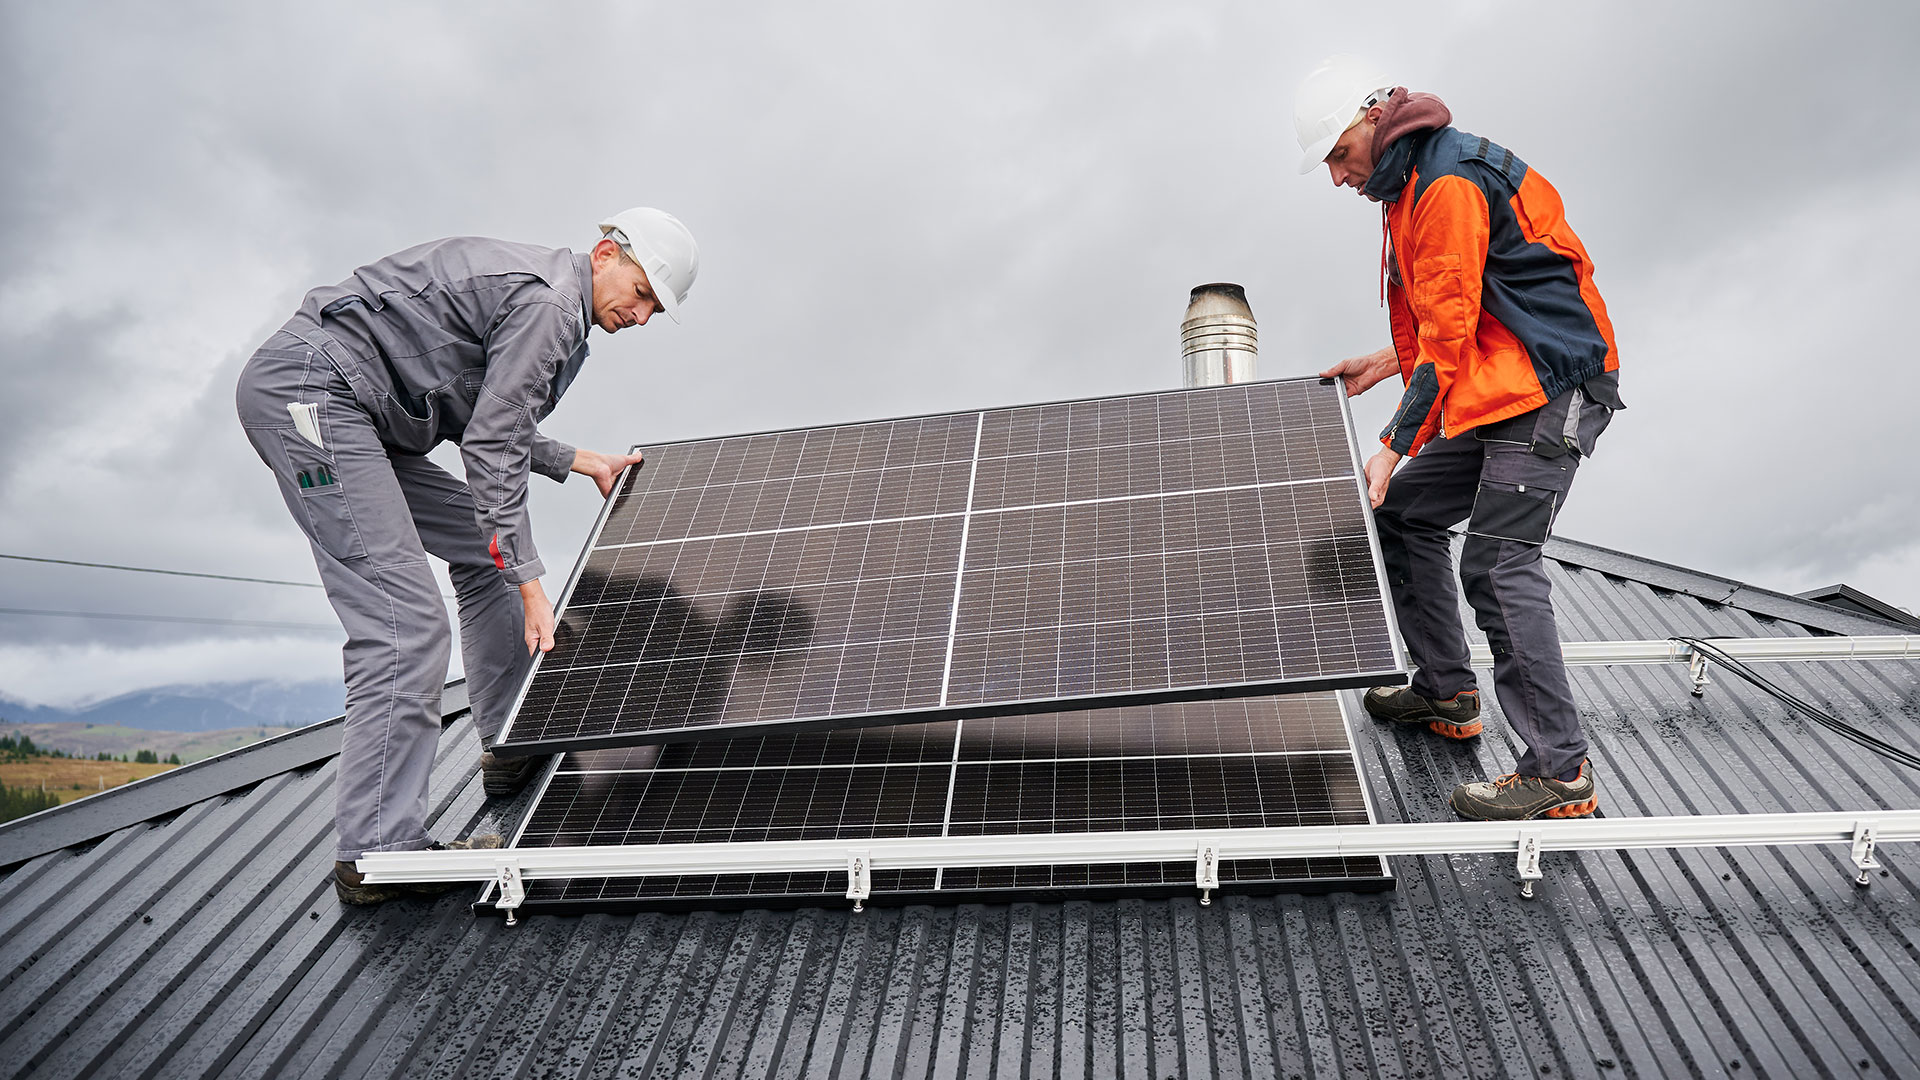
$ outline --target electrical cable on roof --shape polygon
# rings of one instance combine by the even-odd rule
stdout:
[[[1791,693],[1705,640],[1675,635],[1670,640],[1686,644],[1699,654],[1752,684],[1819,725],[1881,756],[1912,769],[1920,770],[1920,754],[1881,739],[1864,730],[1845,722]]]
[[[151,614],[64,611],[60,610],[0,607],[0,614],[81,618],[127,621],[147,621],[261,628],[324,631],[340,631],[341,627],[322,624],[244,620]]]

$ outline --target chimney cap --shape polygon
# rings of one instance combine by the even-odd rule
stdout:
[[[1225,293],[1245,304],[1246,300],[1244,289],[1240,284],[1227,282],[1216,282],[1194,286],[1190,293],[1190,301],[1199,299],[1203,293]]]

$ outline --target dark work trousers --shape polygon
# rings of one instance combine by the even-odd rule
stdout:
[[[433,842],[426,829],[429,780],[441,726],[441,694],[450,661],[451,633],[444,603],[427,554],[447,561],[458,600],[463,656],[475,719],[484,743],[495,738],[531,661],[524,643],[524,614],[518,590],[506,582],[491,558],[466,485],[422,456],[390,450],[327,352],[283,331],[270,339],[246,364],[237,387],[237,410],[250,442],[273,473],[292,517],[309,539],[323,587],[348,636],[343,652],[347,715],[336,783],[337,858],[351,861],[366,852],[421,849]],[[288,404],[315,404],[319,446],[300,433]]]
[[[1516,765],[1520,775],[1555,776],[1580,766],[1588,751],[1565,668],[1541,550],[1552,522],[1567,493],[1579,460],[1573,453],[1544,458],[1523,442],[1483,442],[1472,432],[1430,442],[1394,474],[1375,520],[1400,628],[1416,671],[1411,684],[1413,692],[1439,700],[1476,687],[1454,583],[1448,528],[1467,518],[1469,524],[1459,574],[1479,627],[1485,632],[1494,656],[1495,693],[1510,724],[1528,748]]]

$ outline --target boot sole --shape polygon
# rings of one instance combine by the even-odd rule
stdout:
[[[1475,720],[1460,724],[1439,720],[1432,720],[1427,725],[1430,730],[1437,734],[1450,739],[1461,740],[1473,738],[1482,734],[1484,726],[1481,721]]]
[[[1597,797],[1582,802],[1567,804],[1550,808],[1545,811],[1544,816],[1551,818],[1576,818],[1591,815],[1597,811]]]
[[[1449,808],[1462,817],[1477,821],[1520,821],[1544,818],[1567,819],[1585,817],[1595,813],[1598,808],[1597,795],[1581,802],[1567,803],[1545,808],[1527,817],[1484,816],[1464,809],[1450,798],[1448,802]]]

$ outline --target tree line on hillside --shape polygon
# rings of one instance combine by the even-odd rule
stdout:
[[[36,788],[18,788],[10,786],[0,786],[0,822],[9,821],[57,806],[60,799],[52,793]]]
[[[11,735],[0,735],[0,758],[9,761],[23,761],[32,757],[86,760],[56,748],[39,747],[24,732]],[[99,751],[92,760],[98,761],[143,764],[163,764],[178,765],[182,763],[176,751],[163,760],[154,750],[140,748],[131,758],[123,754],[117,757],[106,751]]]

